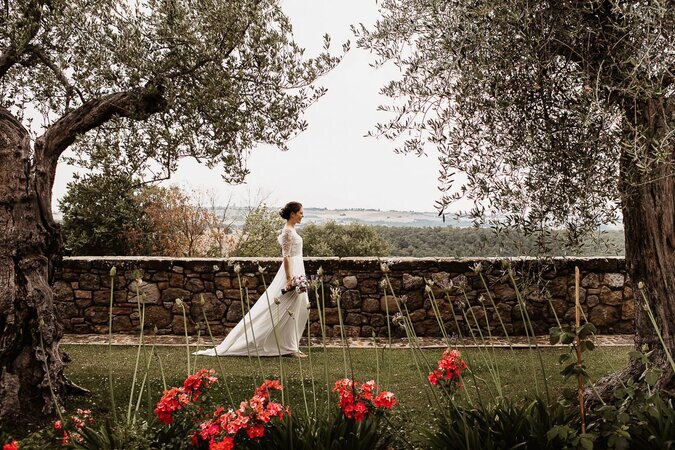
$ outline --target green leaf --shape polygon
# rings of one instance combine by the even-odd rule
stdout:
[[[657,369],[654,369],[647,371],[645,375],[645,382],[650,386],[654,386],[658,381],[661,375],[661,371]]]
[[[592,435],[588,434],[581,434],[580,437],[580,444],[584,449],[589,450],[593,450],[593,442]]]
[[[566,345],[570,344],[574,342],[576,336],[573,334],[569,332],[563,332],[561,335],[560,339],[561,343]]]
[[[591,323],[587,322],[579,328],[577,334],[579,335],[580,339],[583,339],[589,336],[596,334],[597,330],[595,326]]]

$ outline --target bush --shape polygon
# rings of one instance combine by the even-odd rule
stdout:
[[[371,225],[355,224],[340,225],[333,221],[322,225],[309,224],[303,228],[301,232],[303,239],[304,252],[306,256],[336,256],[340,257],[359,256],[387,256],[390,252],[390,247],[386,240]]]

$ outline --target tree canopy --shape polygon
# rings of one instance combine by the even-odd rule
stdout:
[[[247,173],[245,162],[250,149],[261,142],[284,148],[287,140],[308,127],[301,114],[326,91],[313,81],[336,65],[340,59],[326,51],[315,58],[303,58],[303,50],[293,41],[291,24],[276,0],[199,1],[151,0],[132,2],[121,0],[90,1],[86,0],[19,0],[5,3],[6,7],[0,16],[0,103],[19,116],[31,121],[30,110],[37,110],[53,126],[37,141],[37,145],[52,146],[58,155],[72,144],[78,163],[86,167],[110,165],[132,172],[152,171],[150,176],[169,177],[180,157],[191,156],[212,166],[222,164],[225,179],[240,182]]]
[[[675,9],[671,2],[595,1],[470,1],[384,0],[379,8],[383,16],[370,30],[362,26],[357,30],[358,45],[374,52],[377,64],[393,63],[402,69],[402,77],[383,86],[382,93],[393,100],[383,108],[391,113],[391,120],[378,125],[373,134],[406,141],[398,151],[422,154],[429,144],[438,149],[441,168],[439,182],[442,195],[437,205],[441,213],[453,201],[463,196],[475,202],[474,217],[507,213],[497,222],[532,231],[546,226],[569,228],[571,238],[600,224],[614,222],[618,219],[620,154],[627,151],[625,162],[645,180],[656,165],[671,164],[669,153],[675,134],[666,132],[660,142],[649,142],[644,129],[626,113],[639,100],[672,96],[675,65]]]

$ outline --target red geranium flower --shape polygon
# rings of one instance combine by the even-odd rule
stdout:
[[[3,445],[3,446],[2,450],[19,450],[19,442],[17,441],[13,441],[11,442]]]
[[[429,382],[433,385],[438,385],[441,380],[445,381],[449,389],[460,388],[461,390],[461,372],[467,368],[466,363],[461,359],[460,354],[457,350],[453,350],[447,349],[443,354],[441,359],[438,361],[436,369],[429,373],[428,378]]]
[[[339,406],[342,410],[346,418],[355,420],[357,422],[361,421],[371,413],[381,409],[391,409],[397,402],[393,393],[388,391],[384,391],[377,393],[378,388],[373,379],[362,384],[357,381],[346,379],[336,381],[333,391],[338,393],[339,397]]]

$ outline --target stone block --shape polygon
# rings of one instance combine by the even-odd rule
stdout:
[[[363,321],[363,317],[361,314],[357,313],[347,313],[344,319],[344,324],[349,325],[359,326],[361,325]]]
[[[628,320],[633,321],[635,318],[635,312],[636,304],[635,299],[631,298],[624,301],[621,308],[621,320]]]
[[[362,304],[360,292],[356,290],[349,290],[344,292],[342,296],[341,302],[345,309],[360,309]]]
[[[354,289],[358,286],[358,281],[356,276],[348,276],[343,278],[343,284],[346,289]]]
[[[219,320],[224,317],[227,309],[225,302],[212,293],[206,293],[202,294],[195,294],[192,298],[190,309],[190,314],[194,322],[203,322],[205,313],[207,320]],[[237,322],[241,317],[241,309],[240,305],[235,305],[239,308],[229,308],[233,310],[239,310],[239,319],[232,319]],[[202,297],[204,301],[204,305],[202,307],[201,302]]]
[[[226,317],[227,322],[229,322],[238,323],[242,318],[242,311],[240,306],[236,305],[233,305],[225,311],[227,312]],[[247,319],[246,327],[249,328],[250,326]]]
[[[215,285],[217,289],[222,290],[226,290],[231,288],[232,286],[232,279],[228,276],[217,276],[215,279]]]
[[[606,286],[602,286],[600,294],[600,299],[601,303],[608,305],[620,305],[623,301],[623,290],[611,290]]]
[[[614,325],[619,319],[619,310],[614,306],[602,304],[598,305],[592,309],[590,314],[589,321],[599,328],[602,327],[606,327]]]
[[[88,291],[80,290],[79,289],[74,291],[74,295],[75,299],[92,299],[92,291]]]
[[[403,289],[407,290],[411,290],[418,289],[423,287],[425,283],[423,277],[419,276],[415,276],[408,273],[404,273],[402,277]]]
[[[599,288],[601,285],[601,275],[597,273],[588,273],[582,278],[581,282],[581,286],[585,288]]]
[[[62,281],[57,281],[53,284],[52,289],[54,297],[54,301],[59,302],[69,302],[73,300],[74,296],[73,291],[69,283]]]
[[[492,291],[493,296],[496,302],[498,298],[500,302],[512,301],[516,300],[516,293],[514,289],[510,285],[503,283],[499,283],[494,286]]]
[[[380,301],[376,299],[372,298],[367,298],[362,301],[362,310],[365,312],[379,312],[380,310]]]
[[[172,287],[180,287],[180,288],[184,287],[185,279],[183,275],[175,273],[172,273],[169,278],[169,285]]]
[[[604,284],[612,288],[616,288],[616,289],[624,287],[625,276],[621,273],[606,273],[603,278]]]
[[[426,318],[427,314],[425,309],[418,309],[418,310],[411,311],[409,315],[410,319],[413,323],[422,321]]]
[[[134,328],[129,317],[125,316],[119,316],[113,318],[112,331],[115,332],[130,332],[134,331]]]
[[[370,318],[370,324],[375,327],[382,327],[386,325],[386,319],[384,315],[378,314],[373,314]]]
[[[182,315],[174,315],[171,323],[171,327],[173,334],[177,334],[181,335],[185,333],[184,319]],[[196,330],[194,323],[192,322],[189,316],[187,318],[187,326],[188,334],[195,334]]]
[[[388,311],[391,316],[398,311],[398,307],[395,299],[391,296],[382,296],[380,300],[380,311],[384,312]]]
[[[185,289],[186,289],[194,293],[203,292],[204,290],[204,283],[201,279],[197,278],[190,278],[185,285]]]
[[[162,292],[161,296],[162,302],[169,302],[173,303],[177,299],[179,298],[183,299],[187,299],[191,298],[191,293],[187,290],[176,288],[168,288]]]
[[[590,308],[591,308],[599,304],[600,303],[600,299],[598,295],[588,295],[586,301],[586,305]]]
[[[99,324],[108,323],[109,317],[109,312],[107,307],[99,306],[92,306],[84,309],[84,315],[88,322],[94,324]]]
[[[98,290],[93,293],[93,303],[96,305],[110,305],[110,290]],[[115,290],[113,294],[113,304],[124,303],[127,299],[127,290]]]
[[[81,299],[75,299],[75,305],[80,308],[83,308],[88,306],[92,304],[92,300],[90,299],[83,299],[79,298]]]
[[[84,273],[80,275],[78,281],[80,289],[89,290],[95,290],[99,289],[101,284],[99,276],[91,273]]]
[[[140,301],[146,304],[157,304],[161,303],[161,298],[160,291],[156,283],[151,283],[143,281],[138,286],[138,290],[136,281],[133,281],[129,286],[128,290],[129,294],[128,298],[130,302],[137,302],[137,293],[140,294]]]

